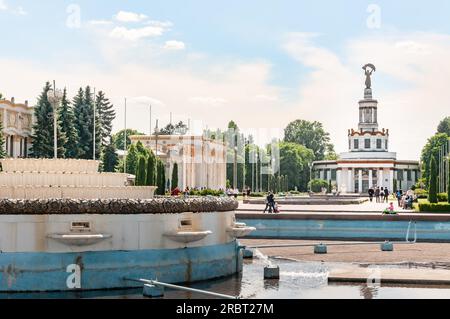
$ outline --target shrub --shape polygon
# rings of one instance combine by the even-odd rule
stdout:
[[[450,212],[450,203],[434,203],[426,202],[422,202],[418,204],[419,210],[419,211],[424,212]]]
[[[265,197],[266,194],[262,192],[254,192],[250,194],[250,197]]]
[[[310,191],[317,193],[322,192],[322,188],[323,188],[327,189],[328,185],[328,183],[326,180],[318,179],[312,179],[308,184],[308,188],[312,190]]]
[[[416,188],[414,192],[418,199],[419,198],[424,199],[428,198],[428,192],[425,190],[420,188]]]
[[[190,191],[190,195],[197,196],[220,196],[224,194],[224,192],[219,190],[208,189],[205,189],[201,190],[192,190]]]
[[[448,202],[448,194],[446,193],[438,193],[437,196],[438,201],[441,202]]]

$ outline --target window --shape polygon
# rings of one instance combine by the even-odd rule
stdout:
[[[382,147],[382,140],[381,139],[377,139],[376,145],[377,143],[377,149],[381,149]]]
[[[408,181],[412,181],[412,171],[411,170],[407,170],[407,179]]]
[[[402,181],[403,179],[403,170],[399,169],[398,171],[397,169],[397,180]]]
[[[332,169],[331,172],[331,180],[336,181],[336,169]]]
[[[359,140],[358,139],[354,139],[354,149],[359,149]]]
[[[365,148],[368,149],[370,148],[370,139],[365,139],[364,144],[365,144]]]

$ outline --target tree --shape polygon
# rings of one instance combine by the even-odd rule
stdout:
[[[449,137],[446,133],[437,133],[437,134],[428,139],[427,143],[422,150],[421,156],[422,168],[422,177],[426,179],[426,187],[429,187],[430,171],[431,157],[435,157],[436,160],[442,145],[447,145]]]
[[[0,117],[0,158],[5,158],[6,156],[5,145],[5,141],[3,133],[2,119]],[[1,98],[1,93],[0,96]]]
[[[168,124],[163,128],[159,131],[160,136],[161,135],[184,135],[187,133],[188,129],[187,125],[181,121],[174,125],[170,123]]]
[[[116,114],[115,115],[114,107],[106,97],[104,91],[99,91],[96,97],[96,109],[98,113],[98,124],[99,122],[98,131],[98,136],[99,134],[101,148],[105,147],[109,143],[110,139],[109,138],[111,134],[112,128],[112,122],[115,118]]]
[[[151,150],[147,161],[147,168],[146,185],[153,186],[157,185],[156,184],[156,174],[157,176],[156,167],[156,158],[153,152]]]
[[[113,142],[117,150],[124,150],[124,138],[125,130],[121,130],[111,136],[113,137]],[[144,133],[142,133],[136,130],[132,129],[128,129],[126,130],[127,142],[127,148],[131,145],[131,141],[129,137],[133,135],[144,135]]]
[[[280,154],[280,174],[287,176],[289,189],[295,189],[296,186],[301,191],[307,191],[308,187],[309,177],[310,172],[309,165],[314,159],[313,151],[300,144],[292,143],[282,142],[279,144]]]
[[[33,136],[32,134],[33,144],[31,150],[31,156],[38,158],[52,158],[54,155],[54,125],[53,108],[47,98],[47,93],[51,87],[49,82],[46,83],[34,109],[34,115],[35,121],[33,127]],[[58,146],[57,153],[58,157],[63,157],[65,153],[64,145],[66,145],[66,141],[64,136],[61,132],[59,125],[59,121],[57,121],[57,142]]]
[[[434,156],[431,156],[430,163],[430,171],[429,190],[429,194],[428,199],[430,203],[436,203],[438,202],[437,197],[437,174],[436,161]]]
[[[437,133],[446,133],[449,137],[450,135],[450,116],[447,116],[440,122],[437,129]]]
[[[136,167],[136,172],[135,177],[136,175],[135,184],[138,186],[144,186],[146,181],[146,157],[142,155],[139,155],[137,169]]]
[[[135,173],[136,171],[138,158],[139,154],[136,148],[136,146],[135,144],[131,144],[128,148],[127,154],[126,157],[126,171],[129,173]]]
[[[75,128],[77,132],[78,146],[78,157],[84,159],[88,159],[92,158],[92,153],[88,153],[91,148],[93,133],[90,129],[90,124],[88,123],[92,121],[91,112],[88,105],[85,104],[85,93],[81,87],[73,100],[73,108],[75,116]]]
[[[102,161],[103,171],[106,172],[114,172],[118,163],[119,162],[118,157],[114,143],[112,143],[112,139],[110,136],[110,143],[106,145],[102,154]]]
[[[328,152],[334,148],[330,142],[329,132],[328,134],[324,129],[322,123],[316,121],[312,122],[304,120],[296,120],[288,124],[288,125],[285,129],[285,133],[284,142],[291,142],[303,145],[308,148],[312,150],[314,153],[315,160],[324,160],[326,152]]]
[[[324,187],[325,189],[328,187],[328,183],[326,180],[318,179],[312,179],[308,184],[308,188],[310,188],[312,192],[318,193],[323,191],[322,190]]]
[[[78,154],[78,135],[74,125],[75,121],[75,118],[73,110],[67,98],[67,92],[66,88],[64,88],[61,106],[59,110],[59,116],[61,131],[64,135],[66,139],[65,150],[65,154],[64,154],[66,158],[77,158]]]
[[[165,166],[162,160],[158,159],[157,162],[157,184],[158,188],[157,191],[158,195],[165,195],[166,180],[165,175]]]
[[[176,163],[174,163],[172,173],[171,184],[171,188],[174,189],[178,187],[178,164]]]

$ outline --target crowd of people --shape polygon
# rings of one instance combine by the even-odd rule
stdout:
[[[388,202],[388,200],[390,193],[387,187],[374,187],[376,188],[371,187],[368,191],[370,202],[371,200],[372,203],[374,196],[377,203],[381,203]]]
[[[413,190],[409,188],[409,190],[405,192],[402,190],[398,190],[394,193],[391,194],[396,198],[398,202],[398,206],[404,209],[413,209],[413,203],[415,199],[415,195]],[[377,203],[382,203],[387,202],[390,194],[388,188],[384,187],[374,187],[376,188],[371,187],[368,191],[369,199],[372,203],[374,198]]]

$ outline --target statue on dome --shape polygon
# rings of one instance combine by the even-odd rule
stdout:
[[[366,77],[365,86],[366,84],[366,89],[371,89],[371,76],[374,71],[376,71],[376,69],[374,65],[369,63],[369,64],[364,65],[362,68],[365,72]]]

